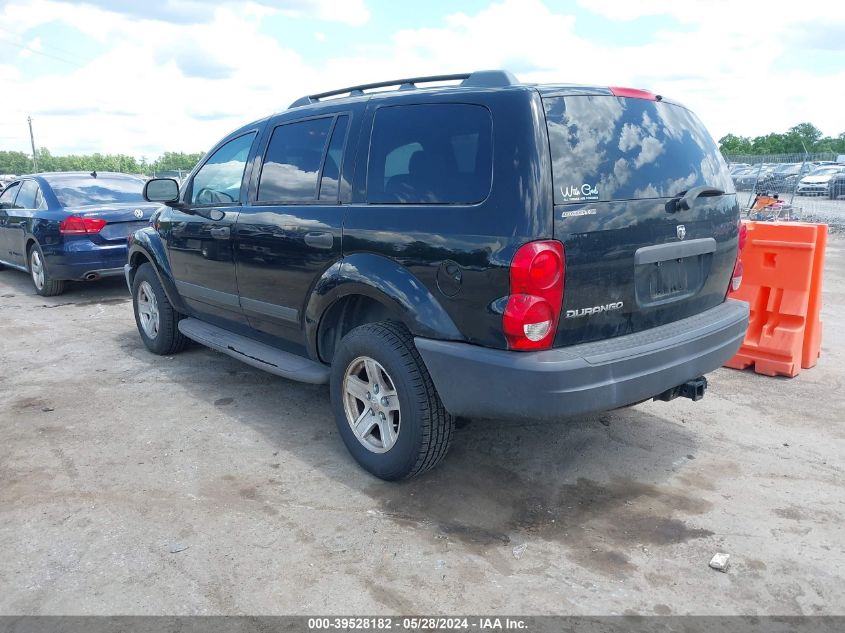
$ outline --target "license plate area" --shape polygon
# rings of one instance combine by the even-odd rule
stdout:
[[[647,263],[636,266],[635,280],[636,288],[636,299],[639,306],[648,307],[666,304],[682,300],[697,294],[703,286],[709,271],[712,254],[708,253],[689,257]]]
[[[124,239],[129,235],[139,229],[149,226],[149,220],[143,221],[120,222],[112,223],[108,223],[99,233],[100,237],[106,240]]]

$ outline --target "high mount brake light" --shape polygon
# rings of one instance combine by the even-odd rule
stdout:
[[[635,98],[656,101],[661,101],[662,97],[651,92],[643,89],[620,87],[610,87],[609,89],[614,96],[621,97]]]
[[[503,317],[503,329],[510,349],[524,350],[549,348],[553,341],[560,315],[564,291],[565,258],[563,244],[554,240],[528,242],[519,248],[512,261],[510,271],[510,293]]]
[[[73,216],[69,216],[60,222],[59,229],[60,233],[65,235],[84,234],[95,234],[100,232],[108,222],[100,218]]]

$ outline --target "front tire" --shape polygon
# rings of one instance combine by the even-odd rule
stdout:
[[[29,250],[27,259],[30,278],[37,294],[41,296],[56,296],[62,294],[65,288],[65,282],[62,280],[56,280],[51,277],[47,267],[43,253],[38,244],[34,243]]]
[[[157,355],[171,355],[183,350],[189,340],[178,330],[178,323],[182,316],[172,307],[160,282],[151,264],[145,263],[140,266],[134,277],[132,285],[133,308],[137,327],[143,341],[148,350]]]
[[[392,322],[380,322],[361,326],[348,333],[341,341],[333,358],[330,389],[332,406],[339,432],[347,448],[355,459],[365,470],[384,480],[397,480],[417,476],[436,466],[446,454],[454,428],[454,419],[445,409],[410,334],[403,325]]]

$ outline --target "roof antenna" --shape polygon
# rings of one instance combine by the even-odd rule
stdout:
[[[93,178],[97,178],[97,173],[96,171],[92,171],[90,174]]]

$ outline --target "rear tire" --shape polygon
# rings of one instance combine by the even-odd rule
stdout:
[[[366,470],[377,477],[391,481],[417,476],[436,466],[446,454],[454,428],[454,418],[446,411],[410,334],[403,325],[393,322],[380,322],[361,326],[348,333],[341,341],[333,357],[330,388],[332,406],[339,432],[347,448],[358,463]]]
[[[172,307],[152,265],[146,262],[139,267],[134,277],[132,285],[133,309],[139,333],[148,350],[157,355],[170,355],[184,350],[188,340],[178,329],[178,322],[184,317]]]
[[[27,254],[28,271],[35,290],[38,295],[47,297],[61,295],[64,291],[66,283],[62,280],[56,280],[51,277],[42,251],[36,242],[30,248]]]

